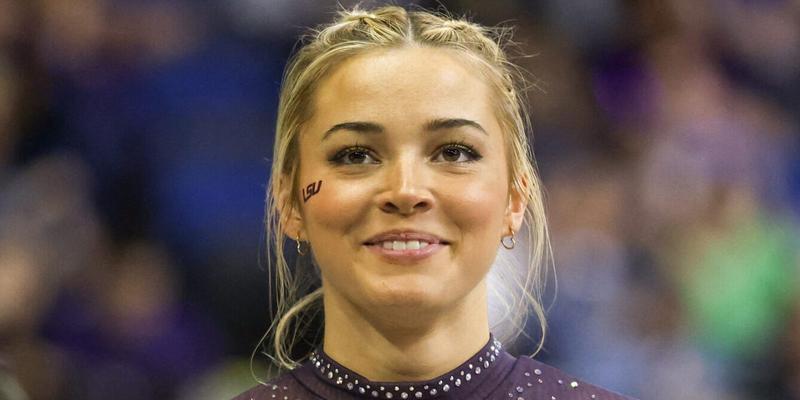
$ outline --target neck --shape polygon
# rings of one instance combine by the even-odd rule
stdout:
[[[419,309],[385,310],[367,312],[337,294],[326,291],[324,296],[325,318],[324,348],[325,353],[346,367],[373,381],[420,381],[432,379],[457,367],[481,349],[489,339],[487,300],[485,283],[481,283],[462,301],[443,310],[439,309],[427,313]]]

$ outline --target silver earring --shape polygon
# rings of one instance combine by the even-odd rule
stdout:
[[[510,229],[510,236],[505,236],[501,237],[501,243],[503,247],[509,250],[510,250],[514,248],[516,243],[513,229]],[[510,239],[510,243],[506,240],[506,239]]]
[[[306,252],[301,249],[301,242],[298,235],[298,237],[294,240],[296,240],[296,248],[298,255],[302,255],[301,256],[306,254]]]

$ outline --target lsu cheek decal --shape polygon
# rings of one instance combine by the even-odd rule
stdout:
[[[318,180],[320,181],[309,183],[302,191],[304,203],[308,201],[311,197],[318,193],[321,188],[322,184],[322,180]]]

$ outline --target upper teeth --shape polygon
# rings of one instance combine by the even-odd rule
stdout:
[[[407,241],[384,241],[381,246],[385,249],[400,250],[414,250],[423,248],[429,245],[429,243],[424,241],[414,240]]]

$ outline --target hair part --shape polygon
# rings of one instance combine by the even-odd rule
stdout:
[[[510,43],[510,31],[506,28],[490,28],[440,13],[418,10],[411,11],[395,6],[385,6],[371,10],[354,9],[340,11],[335,21],[311,31],[301,39],[300,48],[289,61],[284,74],[279,102],[271,176],[267,191],[266,217],[269,293],[275,303],[270,310],[274,317],[261,343],[270,338],[267,354],[280,369],[294,369],[300,362],[292,357],[292,348],[305,337],[321,307],[322,289],[309,283],[315,273],[310,254],[298,257],[294,271],[290,267],[285,254],[285,241],[298,238],[284,235],[286,221],[280,216],[289,214],[288,210],[300,210],[297,174],[299,167],[299,138],[303,125],[313,114],[313,96],[320,82],[345,59],[377,49],[399,48],[405,46],[426,46],[453,50],[475,64],[491,85],[496,116],[504,133],[510,176],[509,187],[528,200],[523,226],[528,244],[527,265],[522,274],[514,265],[498,266],[497,277],[507,288],[490,288],[493,293],[508,291],[515,293],[512,299],[503,303],[508,317],[503,319],[512,326],[510,333],[499,339],[509,341],[525,333],[523,328],[531,312],[540,321],[541,335],[536,352],[542,348],[546,330],[545,314],[541,301],[546,261],[552,259],[541,186],[527,134],[531,122],[528,115],[524,72],[508,60],[504,47]],[[290,193],[289,197],[279,198],[280,193]]]

